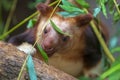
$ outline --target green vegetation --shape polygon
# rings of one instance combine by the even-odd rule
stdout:
[[[93,21],[92,20],[91,25],[98,39],[101,44],[103,50],[106,55],[107,56],[104,56],[109,62],[104,63],[107,64],[109,63],[111,66],[109,67],[105,65],[104,67],[107,68],[96,80],[102,80],[106,79],[111,80],[120,80],[120,54],[116,54],[119,56],[113,56],[117,53],[120,53],[120,46],[118,45],[119,41],[120,31],[116,26],[114,26],[114,30],[115,28],[117,32],[111,36],[109,42],[109,46],[107,47],[102,37],[101,36],[100,32],[97,30],[95,25]],[[13,16],[15,8],[16,8],[17,0],[10,1],[8,0],[0,0],[0,38],[1,40],[5,40],[7,36],[22,25],[26,23],[29,19],[29,23],[27,27],[30,28],[35,24],[35,21],[30,20],[30,19],[36,16],[37,14],[38,16],[38,12],[36,12],[31,15],[22,21],[11,29],[9,31],[9,28],[12,16]],[[97,7],[95,7],[93,12],[93,16],[99,20],[99,14],[102,13],[106,19],[107,18],[111,15],[113,20],[113,24],[116,24],[120,22],[120,4],[115,0],[96,0]],[[61,0],[58,0],[53,4],[58,3],[56,4],[58,5],[54,8],[53,12],[50,17],[46,23],[48,22],[55,11],[55,10],[58,6],[65,10],[63,12],[59,12],[57,13],[65,17],[71,17],[76,16],[82,14],[86,14],[88,12],[87,10],[90,6],[91,5],[84,0],[76,0],[77,3],[81,5],[82,8],[81,9],[77,7],[69,2],[65,0],[62,0],[62,6],[58,4],[61,2]],[[2,16],[2,7],[7,11],[9,11],[9,14],[6,21],[4,23]],[[34,2],[29,2],[28,5],[31,10],[37,3],[41,1],[46,1],[44,0],[37,0]],[[20,79],[20,75],[22,74],[22,71],[26,64],[28,59],[28,57],[27,57],[24,63],[18,78],[18,80]],[[66,33],[60,32],[62,31],[58,29],[54,23],[54,22],[51,21],[51,23],[56,30],[57,31],[60,33],[64,34]],[[42,49],[43,56],[45,59],[45,61],[48,61],[48,58]],[[84,77],[80,77],[80,80],[90,80]],[[30,62],[33,62],[32,59],[33,58],[30,58]],[[26,66],[31,66],[31,64],[29,64]],[[41,50],[40,46],[37,47]],[[36,41],[35,45],[37,43]],[[51,6],[54,4],[51,5],[49,6]],[[109,28],[111,28],[110,26]]]

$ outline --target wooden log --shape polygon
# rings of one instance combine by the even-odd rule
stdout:
[[[27,55],[23,52],[18,50],[16,47],[11,44],[10,44],[0,41],[0,80],[17,80],[17,78],[23,63],[26,58]],[[49,65],[48,65],[42,61],[35,58],[33,58],[35,66],[35,68],[37,75],[37,79],[40,80],[75,80],[77,79],[61,71],[56,69],[53,67]],[[29,77],[27,72],[25,68],[24,71],[22,74],[21,80],[29,80]]]

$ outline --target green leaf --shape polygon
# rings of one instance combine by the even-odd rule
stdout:
[[[33,19],[29,20],[27,27],[28,28],[33,28],[35,24],[37,21],[36,19]]]
[[[111,74],[116,72],[116,71],[120,70],[120,64],[117,64],[117,65],[111,68],[105,72],[99,77],[103,80],[107,77],[111,75]]]
[[[71,36],[67,33],[65,33],[60,29],[58,27],[51,19],[50,22],[53,28],[59,33],[64,35]]]
[[[117,71],[111,74],[108,78],[108,80],[120,80],[120,70]]]
[[[120,15],[117,11],[116,13],[115,11],[113,19],[116,23],[117,22],[120,20]]]
[[[105,17],[107,18],[107,13],[105,5],[102,3],[101,6],[102,11]]]
[[[84,0],[76,0],[76,2],[80,4],[80,6],[84,7],[85,8],[89,8],[89,4]]]
[[[101,80],[104,80],[106,77],[111,77],[111,80],[112,80],[112,79],[114,76],[112,76],[116,74],[116,78],[119,76],[117,74],[119,74],[118,71],[120,72],[120,56],[116,58],[116,59],[114,63],[112,63],[111,68],[109,69],[100,76]],[[109,80],[109,79],[108,79]],[[114,80],[114,79],[113,80]],[[116,80],[116,79],[115,79]]]
[[[60,7],[64,10],[66,11],[58,12],[58,14],[63,16],[66,17],[74,17],[80,14],[85,14],[85,11],[77,7],[71,3],[66,0],[62,0],[63,5],[59,5],[59,7]]]
[[[109,42],[109,45],[110,49],[115,48],[118,42],[118,37],[115,36],[111,38]]]
[[[111,48],[111,53],[120,52],[120,47],[116,47],[112,49]]]
[[[106,0],[100,0],[101,8],[103,13],[106,18],[107,18],[107,11],[105,6]]]
[[[71,12],[71,13],[64,11],[60,11],[62,12],[58,12],[56,13],[64,17],[73,17],[77,16],[84,13],[79,12]]]
[[[75,5],[71,3],[67,0],[62,0],[62,4],[67,6],[71,6],[75,7]]]
[[[94,11],[93,16],[95,17],[100,13],[101,9],[102,8],[97,7],[99,8],[95,8]]]
[[[75,7],[71,6],[61,5],[59,5],[61,8],[68,12],[75,12],[73,11],[78,12],[85,13],[85,11],[80,9],[80,8]]]
[[[113,0],[109,0],[108,3],[109,6],[108,7],[111,15],[112,14],[113,14],[115,10],[115,9],[114,5],[115,7]]]
[[[120,80],[120,67],[119,69],[109,75],[108,80]],[[117,57],[115,62],[112,64],[111,68],[112,68],[118,65],[119,63],[120,65],[120,56],[118,57]]]
[[[102,12],[107,19],[107,13],[105,4],[109,1],[107,0],[97,0],[98,3],[102,11]]]
[[[34,68],[34,64],[32,58],[32,57],[29,53],[28,57],[29,55],[27,62],[27,67],[29,75],[30,80],[37,80],[37,77],[36,72]]]
[[[46,52],[42,49],[41,45],[37,44],[37,47],[41,53],[41,54],[47,64],[48,61],[48,57]]]

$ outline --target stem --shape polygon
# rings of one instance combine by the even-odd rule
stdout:
[[[0,0],[0,26],[2,22],[2,1]]]
[[[29,56],[28,54],[23,64],[19,74],[17,80],[20,80],[22,74],[25,66],[26,66],[26,63],[29,57]]]
[[[0,31],[0,35],[1,35],[3,31],[2,30],[3,26],[2,19],[2,0],[0,0],[0,28],[1,26]]]
[[[58,3],[59,0],[57,0],[48,5],[51,6],[55,4]]]
[[[104,51],[107,56],[111,61],[112,62],[116,61],[115,60],[107,46],[102,37],[102,36],[96,27],[94,23],[94,21],[90,21],[92,22],[89,24],[93,25],[91,26],[95,33],[100,43],[103,48]]]
[[[7,32],[12,18],[16,7],[17,1],[18,0],[14,0],[10,11],[6,22],[5,24],[5,28],[4,29],[3,34]]]
[[[120,11],[117,3],[116,0],[113,0],[114,3],[117,10],[120,16]]]
[[[107,56],[111,61],[112,62],[116,61],[115,60],[113,56],[112,55],[112,54],[108,48],[104,40],[103,39],[102,35],[101,35],[96,26],[94,23],[94,21],[91,21],[90,23],[92,28],[96,35],[100,43],[103,48],[104,51]],[[87,13],[88,13],[87,9],[84,8],[84,9],[86,12]]]
[[[101,80],[103,80],[108,76],[116,71],[120,70],[120,64],[119,64],[115,66],[105,72],[100,76]]]
[[[37,11],[30,16],[25,19],[15,26],[7,32],[5,33],[1,36],[0,35],[0,39],[2,39],[12,32],[18,28],[26,22],[38,14],[40,13]]]

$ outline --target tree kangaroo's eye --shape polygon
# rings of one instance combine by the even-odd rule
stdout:
[[[62,39],[63,42],[65,42],[69,40],[69,36],[63,36]]]
[[[44,33],[45,35],[48,31],[47,32],[46,27],[44,30]]]

